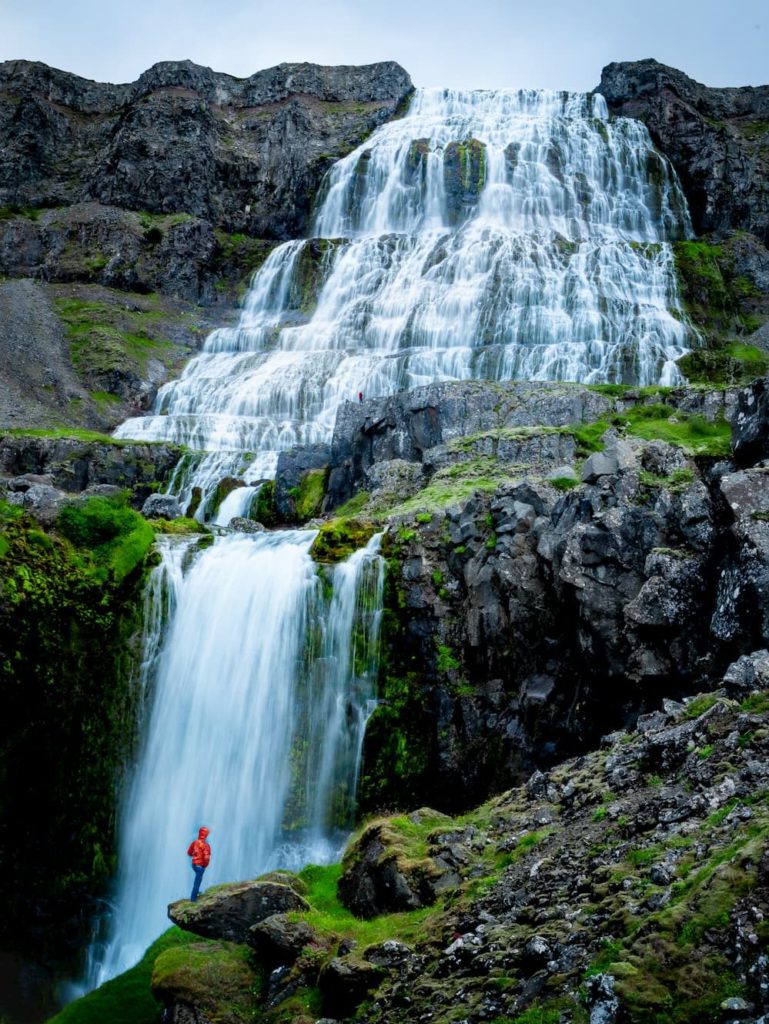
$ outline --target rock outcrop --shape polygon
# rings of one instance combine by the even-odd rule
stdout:
[[[286,876],[279,881],[271,880],[259,880],[221,885],[203,893],[196,902],[181,900],[171,904],[168,909],[169,918],[178,926],[201,936],[242,943],[246,941],[252,926],[276,914],[307,909],[307,903],[291,884],[294,876]]]
[[[311,202],[326,169],[396,111],[413,88],[408,74],[393,61],[361,67],[325,67],[309,64],[283,64],[240,80],[185,61],[158,63],[129,85],[100,84],[32,61],[10,61],[0,66],[0,134],[3,144],[0,166],[0,205],[27,208],[66,207],[91,200],[108,207],[162,214],[184,214],[207,223],[212,242],[212,227],[256,237],[281,239],[304,234]]]
[[[598,90],[606,99],[612,113],[643,119],[657,147],[673,162],[688,199],[695,229],[698,233],[719,232],[740,229],[753,233],[767,245],[769,236],[769,86],[734,88],[709,88],[691,79],[682,72],[651,59],[630,63],[613,63],[604,68]]]

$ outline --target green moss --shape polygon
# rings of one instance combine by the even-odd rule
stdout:
[[[716,349],[695,350],[678,360],[679,367],[691,383],[716,385],[721,386],[745,384],[758,377],[766,375],[769,371],[769,357],[755,346],[734,342]]]
[[[228,942],[212,942],[198,939],[195,943],[173,946],[160,953],[153,967],[151,981],[152,990],[165,1000],[182,999],[195,1006],[212,1024],[253,1019],[261,1000],[265,980],[263,969],[257,970],[252,962],[250,952],[246,946]]]
[[[705,694],[696,697],[686,705],[685,716],[689,719],[697,719],[717,703],[719,699],[716,694]]]
[[[54,299],[58,314],[63,323],[69,345],[72,364],[86,387],[100,396],[99,401],[104,402],[104,395],[113,393],[115,375],[122,377],[132,373],[140,377],[146,376],[149,358],[161,360],[168,367],[174,367],[179,352],[164,334],[162,326],[163,312],[155,308],[147,297],[138,296],[130,308],[125,301],[112,303],[106,301],[67,296]]]
[[[152,519],[151,526],[155,533],[170,535],[186,535],[195,534],[208,535],[209,532],[206,526],[191,518],[182,517],[173,520],[157,519]]]
[[[366,507],[370,500],[370,496],[368,492],[362,491],[356,494],[334,511],[334,515],[339,518],[343,518],[357,516]]]
[[[644,486],[655,488],[661,488],[676,492],[683,491],[695,481],[695,475],[693,470],[686,468],[678,468],[668,475],[659,475],[643,470],[639,471],[639,480]]]
[[[277,521],[277,515],[274,503],[274,481],[270,480],[263,483],[259,489],[251,505],[249,513],[249,517],[267,527],[274,526]]]
[[[437,656],[436,667],[439,673],[443,674],[460,669],[460,662],[455,656],[450,646],[443,644],[437,644]]]
[[[62,439],[71,439],[120,447],[136,444],[136,441],[116,439],[109,435],[99,433],[95,431],[73,427],[61,427],[59,428],[14,428],[3,432],[9,435],[16,436]]]
[[[571,490],[576,487],[579,486],[580,482],[576,477],[568,477],[557,477],[546,480],[548,484],[558,490],[563,492]]]
[[[296,498],[296,508],[297,520],[302,523],[320,514],[325,493],[328,476],[328,467],[310,470],[302,477],[299,487],[299,492]]]
[[[151,994],[150,981],[155,960],[165,952],[184,948],[191,944],[200,944],[203,939],[174,927],[166,932],[151,945],[140,962],[134,967],[85,996],[71,1003],[50,1020],[48,1024],[103,1024],[108,1021],[112,1024],[155,1024],[159,1021],[162,1007]]]
[[[336,518],[322,525],[311,549],[311,556],[316,562],[331,563],[343,561],[366,544],[377,530],[376,525],[369,521],[352,518]]]
[[[0,899],[9,910],[0,923],[0,939],[20,949],[31,926],[35,956],[41,954],[41,920],[52,948],[61,944],[61,927],[72,931],[72,919],[87,920],[90,902],[114,868],[115,791],[119,774],[134,740],[138,694],[132,683],[137,649],[135,639],[141,624],[143,565],[155,534],[146,522],[128,507],[100,497],[63,509],[56,533],[45,533],[25,514],[13,507],[2,508],[0,531],[5,552],[0,593],[0,680],[5,710],[0,725],[0,817],[5,823],[0,852],[6,870],[0,881]],[[69,849],[66,864],[61,865],[60,849]],[[30,805],[37,809],[30,820]]]

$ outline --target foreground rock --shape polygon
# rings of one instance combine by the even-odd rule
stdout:
[[[202,894],[195,903],[183,899],[169,905],[168,916],[177,926],[202,936],[244,943],[253,925],[276,914],[288,911],[308,909],[307,903],[290,885],[272,881],[252,881],[219,886]]]

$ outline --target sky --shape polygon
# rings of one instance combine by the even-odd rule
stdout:
[[[272,0],[9,0],[0,0],[0,60],[34,59],[97,81],[130,82],[157,61],[188,59],[240,78],[282,62],[309,61],[324,64],[363,64],[395,59],[407,69],[416,85],[468,88],[524,87],[587,90],[597,86],[602,66],[612,61],[630,61],[650,57],[676,67],[709,86],[769,84],[769,2],[763,0],[544,0]]]

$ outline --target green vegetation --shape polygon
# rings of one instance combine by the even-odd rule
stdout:
[[[685,714],[686,718],[691,719],[699,718],[702,715],[717,703],[719,698],[716,694],[703,694],[693,699],[686,705]]]
[[[158,1024],[162,1007],[151,994],[150,983],[154,963],[159,956],[185,948],[193,944],[200,947],[213,947],[216,943],[208,941],[174,927],[166,932],[149,947],[141,961],[134,967],[90,993],[66,1006],[62,1011],[50,1020],[49,1024],[103,1024],[108,1021],[112,1024]]]
[[[298,495],[295,502],[297,521],[303,523],[320,514],[325,493],[328,476],[328,467],[316,469],[312,469],[305,473],[300,482]]]
[[[0,881],[0,899],[9,909],[0,932],[13,935],[13,948],[21,949],[28,941],[36,957],[44,953],[41,928],[52,951],[62,946],[61,928],[75,919],[88,920],[90,898],[98,892],[114,869],[115,786],[134,741],[138,693],[134,687],[135,639],[141,623],[144,560],[155,538],[151,527],[124,502],[94,497],[63,508],[54,531],[44,532],[34,520],[15,506],[0,503],[0,535],[3,553],[0,592],[0,684],[5,699],[0,741],[0,816],[14,841],[15,857],[5,857],[6,869]],[[63,865],[59,851],[69,850]]]
[[[571,490],[579,485],[580,481],[575,477],[564,476],[562,477],[557,477],[546,480],[548,484],[558,490],[564,492]]]
[[[274,504],[274,480],[269,480],[264,482],[260,487],[251,505],[249,516],[266,527],[270,527],[275,525],[277,521],[277,515]]]
[[[639,471],[639,481],[647,487],[662,488],[675,492],[683,491],[695,481],[695,475],[693,470],[684,467],[675,470],[667,476],[654,474],[644,470]]]
[[[127,495],[120,498],[90,497],[85,500],[64,507],[59,514],[56,524],[57,531],[83,553],[87,553],[92,570],[97,578],[104,580],[109,576],[118,584],[144,561],[154,541],[154,531],[144,518],[128,506]]]
[[[357,515],[362,512],[369,502],[370,497],[368,492],[360,491],[339,507],[334,512],[335,516],[339,518],[345,518]]]
[[[89,443],[107,444],[119,447],[136,444],[136,441],[117,439],[109,435],[86,429],[74,427],[58,427],[56,428],[13,428],[3,432],[15,436],[20,436],[59,439],[74,439]]]
[[[370,521],[350,517],[348,518],[336,518],[322,525],[311,549],[311,555],[316,562],[331,563],[343,561],[368,542],[378,528]]]
[[[769,356],[754,346],[737,342],[733,342],[714,349],[700,349],[689,353],[678,361],[678,365],[690,382],[697,384],[707,384],[723,386],[745,384],[759,376],[765,376],[769,371]]]
[[[129,306],[126,302],[112,304],[106,301],[73,297],[60,297],[55,300],[57,311],[64,325],[70,348],[72,363],[86,387],[97,394],[100,402],[104,403],[106,394],[113,394],[116,374],[120,380],[132,374],[139,377],[146,375],[148,360],[154,357],[169,366],[175,365],[177,353],[174,347],[163,335],[161,323],[163,314],[147,296],[137,296],[136,301]]]
[[[610,425],[615,427],[619,432],[649,440],[662,440],[679,447],[689,455],[724,457],[731,453],[731,427],[724,419],[708,420],[700,414],[688,415],[662,403],[638,405],[608,418],[574,428],[570,428],[578,442],[578,450],[585,454],[604,448],[601,438]],[[681,470],[674,481],[672,474],[670,480],[673,487],[682,487],[685,483]]]

